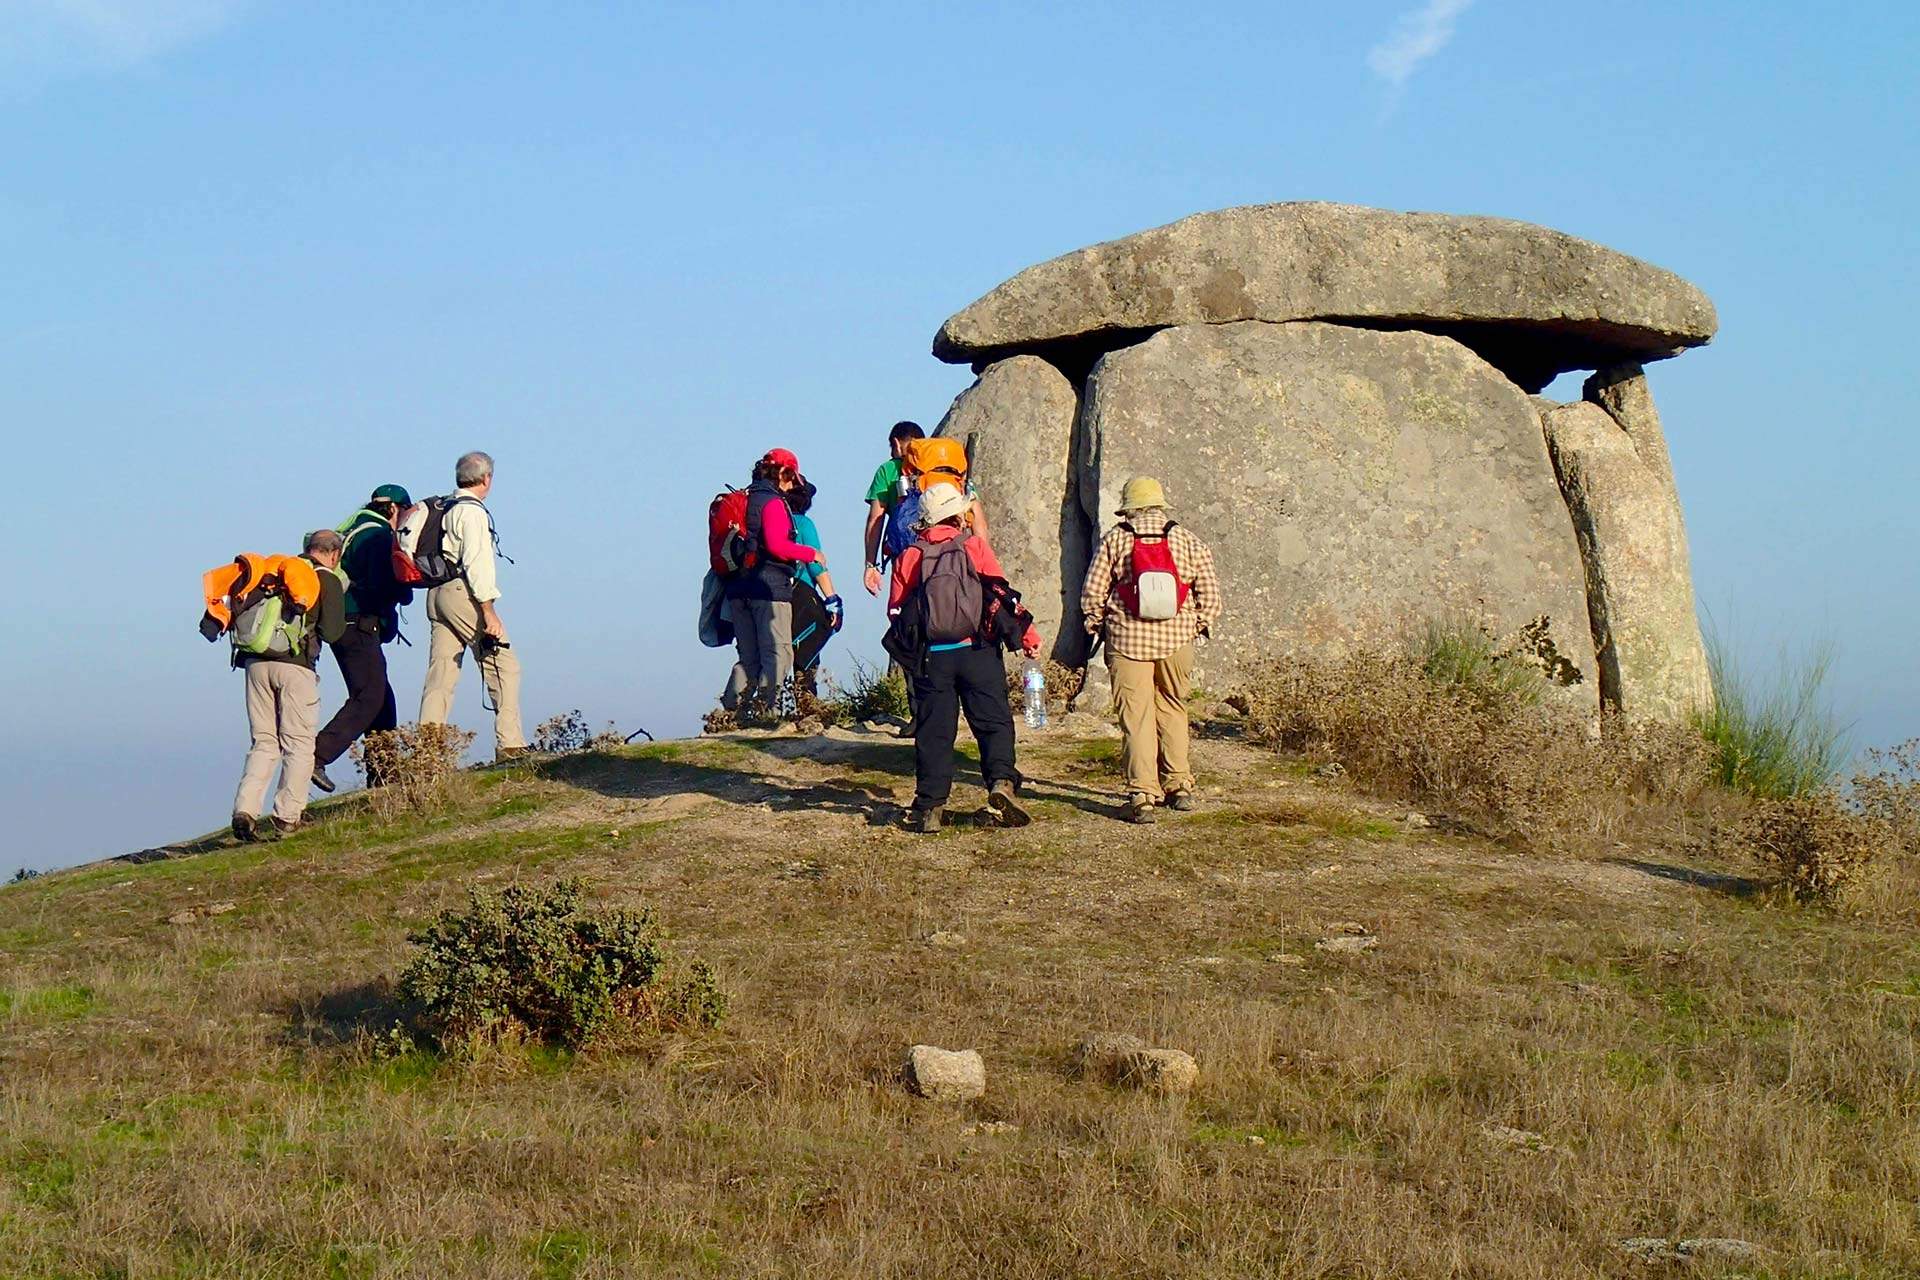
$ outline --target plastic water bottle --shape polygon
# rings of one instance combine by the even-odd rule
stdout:
[[[1036,661],[1029,659],[1024,666],[1023,681],[1026,725],[1030,728],[1037,729],[1046,727],[1048,722],[1046,703],[1046,683],[1043,667]]]

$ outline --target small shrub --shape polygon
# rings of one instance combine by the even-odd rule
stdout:
[[[609,1039],[621,1030],[716,1025],[725,1012],[726,1000],[710,967],[695,961],[682,983],[661,982],[671,963],[664,934],[649,912],[614,908],[592,913],[581,911],[582,881],[567,879],[541,888],[471,889],[466,911],[448,911],[408,939],[420,950],[399,979],[399,994],[422,1005],[422,1029],[444,1048],[462,1052],[502,1041],[530,1040],[565,1048],[578,1048]]]
[[[476,735],[445,724],[408,724],[389,731],[371,731],[352,748],[352,758],[360,767],[367,782],[370,809],[387,818],[403,813],[430,813],[448,806],[454,799],[461,761]]]
[[[579,708],[553,716],[536,726],[531,749],[538,754],[560,755],[609,750],[624,745],[625,739],[610,720],[600,732],[592,731]]]
[[[1856,884],[1894,837],[1883,821],[1861,810],[1832,789],[1822,789],[1798,795],[1758,800],[1739,826],[1736,839],[1778,875],[1783,885],[1799,900],[1831,905]]]
[[[1696,713],[1694,722],[1715,751],[1715,780],[1729,790],[1762,798],[1780,799],[1805,794],[1830,784],[1846,755],[1848,731],[1831,709],[1826,691],[1832,658],[1831,647],[1816,647],[1798,659],[1785,653],[1770,683],[1764,683],[1736,659],[1726,644],[1709,629],[1706,640],[1714,706]]]
[[[833,696],[829,700],[841,706],[843,719],[854,722],[910,718],[907,683],[904,674],[896,669],[870,666],[857,658],[853,660],[851,681],[844,686],[830,679],[828,683]]]
[[[1069,668],[1050,658],[1041,663],[1046,684],[1046,705],[1053,714],[1064,714],[1070,702],[1077,698],[1084,687],[1087,677],[1087,668]],[[1024,714],[1026,707],[1026,693],[1024,683],[1024,660],[1009,663],[1007,673],[1010,709],[1017,715]]]
[[[1883,824],[1897,850],[1909,858],[1920,857],[1920,739],[1914,739],[1888,750],[1872,749],[1866,753],[1864,770],[1856,774],[1852,782],[1852,800],[1862,814]]]
[[[1417,654],[1422,673],[1430,682],[1466,692],[1481,702],[1536,706],[1545,690],[1546,678],[1538,667],[1520,659],[1511,650],[1503,648],[1489,631],[1475,623],[1429,622],[1419,638]]]

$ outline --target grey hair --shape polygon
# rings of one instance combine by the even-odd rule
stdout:
[[[328,554],[340,551],[344,548],[344,540],[341,534],[332,529],[319,529],[306,534],[303,551],[307,554]]]
[[[494,462],[490,455],[481,451],[473,451],[462,455],[456,463],[455,472],[456,486],[463,488],[474,486],[484,481],[492,475],[494,470]]]

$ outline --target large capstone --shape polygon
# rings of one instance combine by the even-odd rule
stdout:
[[[1710,676],[1691,583],[1687,539],[1659,421],[1637,369],[1589,386],[1589,394],[1617,406],[1625,422],[1596,402],[1584,401],[1552,408],[1543,418],[1545,432],[1585,564],[1590,615],[1604,702],[1629,716],[1677,720],[1712,703]]]
[[[1563,371],[1662,358],[1709,341],[1718,326],[1714,306],[1700,290],[1672,273],[1592,242],[1532,224],[1500,218],[1399,212],[1318,201],[1240,207],[1195,215],[1168,225],[1075,251],[1024,270],[948,319],[934,341],[934,355],[951,362],[987,362],[1017,351],[1044,351],[1069,368],[1156,328],[1241,321],[1339,320],[1350,325],[1423,331],[1457,338],[1528,391],[1537,391]]]
[[[1036,356],[1018,356],[991,365],[954,402],[934,434],[961,439],[968,447],[971,475],[988,513],[990,541],[1012,586],[1020,591],[1054,657],[1073,666],[1085,647],[1078,604],[1079,589],[1091,554],[1087,523],[1077,498],[1077,476],[1072,460],[1078,399],[1074,386],[1052,365]]]
[[[1092,369],[1083,397],[1079,491],[1087,516],[1110,528],[1125,480],[1141,473],[1163,479],[1175,516],[1212,545],[1225,586],[1225,611],[1212,642],[1200,650],[1201,682],[1229,688],[1275,654],[1399,646],[1432,620],[1473,624],[1510,636],[1545,616],[1545,640],[1579,677],[1566,696],[1597,709],[1598,695],[1581,556],[1535,411],[1526,394],[1459,341],[1429,333],[1368,330],[1330,323],[1242,323],[1174,327],[1102,357]]]

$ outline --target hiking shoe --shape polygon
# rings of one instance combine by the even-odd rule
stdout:
[[[1180,812],[1189,812],[1195,809],[1196,803],[1190,790],[1180,790],[1169,794],[1166,802],[1169,809]]]
[[[938,833],[941,829],[944,815],[942,806],[931,806],[923,807],[916,804],[903,819],[902,825],[906,830],[919,834],[929,834]]]
[[[231,827],[232,833],[236,839],[245,842],[252,842],[256,837],[256,825],[257,819],[251,815],[237,812],[231,816]]]
[[[1156,821],[1154,801],[1149,796],[1137,795],[1129,799],[1124,815],[1126,821],[1140,825],[1150,825]]]
[[[312,769],[311,784],[325,794],[332,794],[336,789],[336,785],[326,773],[324,766],[316,764]]]
[[[294,835],[302,829],[304,824],[297,821],[290,822],[275,816],[272,820],[272,825],[277,834],[282,837]]]
[[[529,748],[522,746],[521,747],[497,748],[494,764],[501,764],[509,763],[520,760],[529,754]]]
[[[988,805],[999,825],[1006,827],[1023,827],[1031,823],[1031,816],[1027,809],[1019,802],[1014,785],[1010,780],[1000,780],[991,787],[988,798]]]

